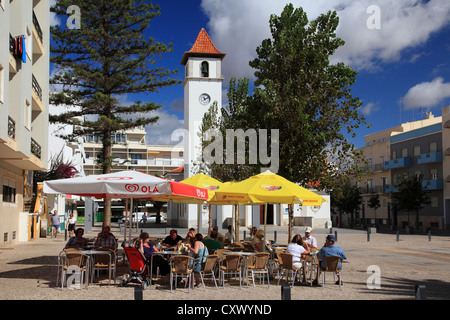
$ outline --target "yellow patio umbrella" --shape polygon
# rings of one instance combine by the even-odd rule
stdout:
[[[208,198],[207,202],[211,201],[216,191],[223,187],[225,184],[205,174],[201,173],[179,181],[182,183],[198,187],[204,188],[208,190]],[[167,201],[171,200],[176,203],[193,204],[198,204],[198,230],[200,230],[200,216],[201,212],[200,207],[205,201],[197,199],[188,199],[176,196],[168,196],[164,197],[160,197],[157,201]],[[211,208],[209,205],[209,231],[211,228]],[[216,203],[219,204],[229,204],[224,202],[222,203]],[[212,203],[210,204],[216,204]]]
[[[231,199],[239,201],[243,204],[265,204],[264,221],[264,239],[266,239],[267,207],[268,204],[277,204],[281,203],[288,204],[293,204],[298,203],[307,206],[320,206],[322,202],[327,200],[319,195],[296,184],[280,176],[269,171],[266,171],[234,184],[230,187],[223,188],[215,192],[213,199],[217,201],[223,201]]]

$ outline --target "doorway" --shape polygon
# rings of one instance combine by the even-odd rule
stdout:
[[[274,208],[273,204],[269,204],[268,206],[267,204],[267,225],[273,225],[274,223]],[[260,209],[260,225],[264,225],[264,211],[265,206],[261,204]]]

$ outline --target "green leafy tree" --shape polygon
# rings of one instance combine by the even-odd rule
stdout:
[[[376,211],[381,205],[379,197],[379,194],[375,194],[370,197],[368,202],[368,206],[374,210],[375,214],[375,227],[377,223]]]
[[[354,215],[355,211],[359,208],[362,202],[362,198],[360,189],[357,184],[352,184],[349,179],[343,178],[334,188],[331,193],[331,204],[336,208],[342,213],[346,213],[350,215],[350,226],[352,227],[354,224]]]
[[[137,101],[128,105],[121,105],[119,98],[124,97],[133,99],[133,95],[143,93],[153,93],[164,87],[176,84],[180,82],[167,77],[176,72],[155,66],[157,60],[163,53],[172,52],[171,46],[155,41],[146,35],[150,20],[160,15],[159,8],[146,1],[138,0],[57,0],[50,10],[67,21],[67,7],[75,5],[80,8],[80,28],[69,29],[62,25],[52,27],[51,61],[60,71],[52,77],[50,83],[63,88],[58,92],[51,94],[50,103],[56,106],[72,106],[71,110],[50,116],[50,122],[72,125],[74,129],[72,134],[62,137],[71,140],[87,134],[94,134],[101,137],[102,151],[99,160],[103,173],[109,173],[112,167],[111,146],[111,133],[136,127],[154,124],[159,118],[149,114],[162,106],[153,103]],[[105,212],[103,224],[110,225],[111,211],[111,202],[105,198]]]
[[[404,175],[394,187],[394,191],[391,196],[394,205],[398,210],[402,210],[407,212],[408,218],[408,225],[411,225],[410,220],[410,212],[415,212],[415,227],[418,231],[419,227],[419,211],[424,208],[424,204],[429,204],[430,202],[425,190],[422,185],[422,177],[415,175]]]
[[[309,21],[301,6],[295,10],[292,4],[287,4],[280,16],[272,15],[270,19],[271,38],[263,40],[262,44],[256,49],[257,57],[249,63],[254,68],[256,77],[254,93],[245,113],[247,119],[255,121],[254,126],[258,128],[279,129],[279,174],[288,179],[299,183],[305,186],[312,182],[320,182],[318,188],[331,190],[337,175],[353,175],[362,154],[355,151],[353,144],[348,141],[347,136],[355,137],[354,130],[361,125],[367,125],[364,116],[358,112],[362,104],[359,98],[351,96],[351,87],[356,80],[357,72],[342,63],[331,64],[329,59],[339,47],[344,46],[344,41],[336,36],[339,19],[336,12],[329,12],[322,14],[314,21]]]

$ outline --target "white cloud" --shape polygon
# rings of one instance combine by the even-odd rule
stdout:
[[[146,135],[146,145],[174,145],[180,143],[179,141],[171,141],[171,137],[173,132],[177,129],[184,129],[184,121],[179,119],[176,115],[168,113],[162,110],[157,110],[151,113],[151,116],[158,116],[160,117],[156,124],[151,125],[147,125],[145,129],[147,134]]]
[[[444,79],[442,77],[438,77],[429,82],[423,82],[414,86],[415,87],[410,88],[405,96],[409,102],[406,107],[406,109],[410,109],[414,107],[424,107],[428,108],[440,105],[440,104],[444,103],[445,100],[450,98],[450,83],[444,83]]]
[[[286,1],[274,0],[229,0],[225,1],[211,0],[202,0],[202,7],[209,18],[208,32],[217,48],[227,54],[225,58],[223,68],[226,78],[233,76],[240,77],[249,76],[253,77],[254,70],[249,67],[248,62],[256,57],[256,47],[260,45],[262,40],[270,37],[269,20],[271,14],[280,15],[283,9],[287,3],[293,3],[294,7],[302,7],[307,14],[310,21],[329,10],[336,10],[340,19],[337,35],[347,43],[335,53],[332,62],[341,61],[346,63],[357,69],[377,69],[378,61],[387,62],[393,62],[398,60],[405,49],[414,47],[426,42],[433,33],[438,31],[449,23],[450,7],[450,0],[431,0],[427,2],[416,0],[356,0],[317,0],[313,1],[299,0]],[[380,7],[380,29],[369,29],[366,22],[373,14],[367,12],[367,8],[372,5]]]
[[[361,111],[364,115],[368,116],[372,114],[372,113],[380,110],[380,107],[376,104],[372,102],[365,104],[362,108],[361,106]]]

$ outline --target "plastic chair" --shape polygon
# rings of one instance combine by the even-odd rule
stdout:
[[[176,256],[172,256],[169,261],[171,267],[170,270],[170,290],[171,294],[174,282],[174,274],[175,276],[175,287],[178,274],[179,275],[184,275],[187,277],[187,281],[189,286],[188,289],[188,293],[190,293],[191,283],[191,279],[193,271],[192,264],[193,266],[193,258],[186,255],[180,255]]]
[[[225,284],[225,275],[235,275],[235,277],[238,272],[239,274],[239,280],[240,288],[242,288],[241,268],[241,264],[242,260],[240,255],[238,254],[227,254],[222,257],[222,259],[220,267],[220,274],[222,281],[222,285],[223,289],[225,287],[224,282]]]
[[[216,288],[217,290],[218,288],[214,272],[215,272],[215,267],[218,260],[218,256],[216,255],[210,255],[206,257],[206,261],[204,267],[200,272],[201,279],[204,290],[206,291],[204,281],[204,277],[209,274],[213,280]],[[199,261],[204,258],[198,258]]]
[[[109,282],[110,284],[111,276],[111,270],[113,274],[114,284],[116,284],[116,273],[117,257],[116,253],[112,250],[105,248],[97,248],[96,251],[104,251],[109,253],[109,255],[107,254],[95,254],[94,257],[92,274],[91,283],[93,282],[93,276],[96,270],[97,272],[97,276],[99,276],[99,271],[102,270],[107,270],[109,273]]]
[[[255,256],[254,263],[248,266],[248,269],[251,271],[252,275],[253,287],[255,287],[255,280],[254,275],[255,273],[260,274],[266,274],[267,276],[268,287],[270,288],[270,284],[269,271],[268,264],[270,255],[271,254],[266,252],[264,253],[257,253]],[[263,280],[264,282],[264,278],[262,278]]]
[[[89,257],[78,250],[65,250],[60,253],[59,258],[58,274],[57,279],[57,285],[59,280],[59,273],[62,272],[61,283],[61,289],[62,291],[64,286],[66,275],[68,274],[72,275],[73,274],[79,276],[80,282],[80,289],[83,289],[84,277],[87,269],[87,265],[89,262]]]
[[[322,289],[324,288],[325,280],[325,272],[329,272],[333,273],[333,278],[335,282],[335,275],[339,273],[339,287],[341,291],[342,289],[342,270],[339,269],[339,264],[343,263],[342,262],[342,258],[335,256],[328,256],[326,257],[325,258],[325,264],[326,268],[321,270],[322,272]]]
[[[278,286],[282,277],[282,273],[287,270],[286,277],[286,282],[288,282],[289,272],[290,270],[293,274],[293,279],[291,287],[294,285],[297,274],[298,271],[302,269],[303,268],[298,268],[294,267],[293,262],[293,254],[283,252],[278,255],[281,259],[280,263],[280,267],[278,271],[278,275],[279,279],[277,284]],[[281,268],[281,272],[280,274],[280,270]]]

